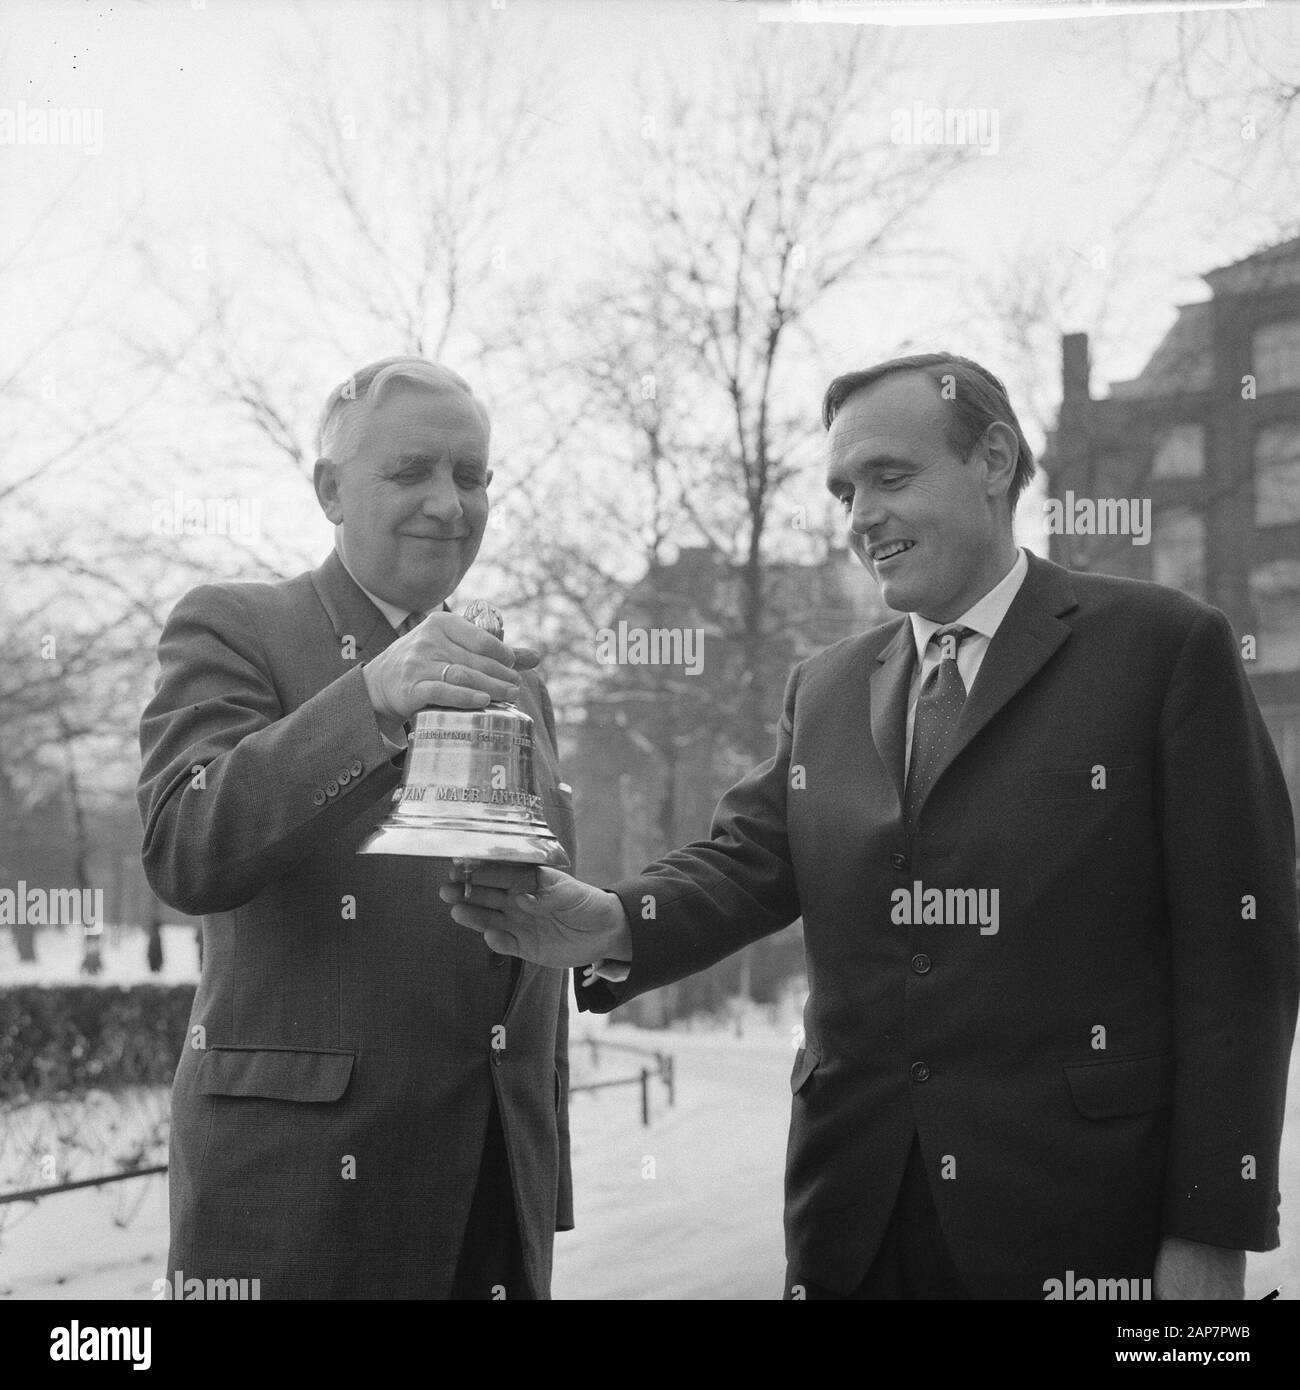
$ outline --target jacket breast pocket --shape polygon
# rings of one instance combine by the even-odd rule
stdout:
[[[1174,1059],[1167,1053],[1064,1066],[1064,1071],[1076,1109],[1085,1118],[1110,1118],[1141,1114],[1169,1107],[1172,1102]]]
[[[349,1084],[356,1056],[355,1052],[335,1049],[300,1049],[230,1045],[208,1047],[199,1064],[196,1087],[198,1094],[322,1103],[340,1100]]]
[[[1128,795],[1138,789],[1141,771],[1135,764],[1115,765],[1099,763],[1085,768],[1035,771],[1024,773],[1023,795],[1029,801],[1092,800],[1099,803],[1111,798]]]

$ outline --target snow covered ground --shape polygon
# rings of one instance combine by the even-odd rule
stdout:
[[[575,1095],[571,1109],[576,1230],[556,1236],[553,1296],[564,1299],[776,1299],[783,1284],[782,1181],[790,1099],[788,1080],[793,1059],[789,1033],[750,1026],[743,1040],[718,1034],[650,1033],[614,1026],[603,1036],[633,1040],[675,1055],[676,1105],[668,1110],[659,1085],[652,1085],[652,1126],[640,1126],[635,1087]]]
[[[148,970],[146,932],[138,926],[123,927],[107,924],[97,938],[104,970],[96,975],[82,974],[80,969],[87,940],[81,927],[41,928],[36,935],[37,962],[20,962],[10,929],[0,927],[0,987],[33,984],[94,984],[124,986],[139,983],[178,984],[199,982],[199,967],[195,928],[173,923],[162,928],[164,958],[162,971],[155,975]]]

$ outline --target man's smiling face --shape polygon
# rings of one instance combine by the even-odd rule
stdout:
[[[885,602],[896,611],[915,611],[937,622],[951,622],[998,583],[1015,559],[1006,500],[1007,469],[992,467],[982,444],[963,462],[946,437],[951,403],[943,400],[938,386],[920,371],[891,374],[851,395],[840,407],[830,427],[827,486],[840,502],[849,524],[848,545],[878,581]]]
[[[488,427],[471,397],[453,385],[442,391],[397,381],[362,419],[350,457],[341,462],[327,460],[318,465],[317,493],[329,519],[341,528],[339,543],[344,560],[360,584],[383,599],[405,608],[429,610],[454,591],[478,553],[489,511]]]

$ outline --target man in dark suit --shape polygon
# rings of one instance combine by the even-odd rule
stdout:
[[[1016,549],[1011,528],[1016,498],[1033,472],[1033,459],[1000,381],[968,359],[926,354],[838,378],[827,391],[828,487],[843,506],[851,545],[901,617],[797,665],[787,685],[775,756],[731,789],[720,804],[709,839],[675,852],[608,894],[549,872],[536,896],[491,892],[452,907],[455,919],[485,933],[492,948],[555,966],[597,960],[579,1003],[598,1012],[708,965],[803,916],[809,985],[803,1046],[796,1055],[786,1189],[788,1298],[1242,1297],[1245,1251],[1278,1244],[1278,1156],[1298,979],[1293,821],[1286,786],[1223,614],[1183,594],[1152,584],[1070,572]]]
[[[444,860],[355,854],[388,810],[401,770],[406,720],[426,704],[473,709],[511,698],[535,720],[534,767],[548,822],[573,856],[573,811],[558,775],[553,714],[532,653],[508,647],[445,607],[477,554],[489,513],[488,416],[456,374],[413,357],[369,365],[333,392],[323,418],[314,487],[337,541],[321,568],[286,582],[206,584],[179,601],[160,638],[158,687],[141,721],[143,860],[152,887],[167,904],[203,916],[204,970],[172,1094],[170,1278],[258,1278],[261,1298],[548,1298],[554,1230],[572,1228],[567,1119],[567,972],[504,960],[453,926],[435,891],[451,868]]]

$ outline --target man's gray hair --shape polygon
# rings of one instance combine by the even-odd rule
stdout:
[[[385,392],[396,383],[403,383],[442,393],[452,390],[463,392],[470,400],[482,421],[485,432],[490,433],[490,420],[486,410],[465,380],[449,368],[416,356],[396,356],[379,360],[360,369],[331,392],[323,411],[318,432],[318,456],[343,463],[353,456],[358,431],[367,414],[380,402]]]

